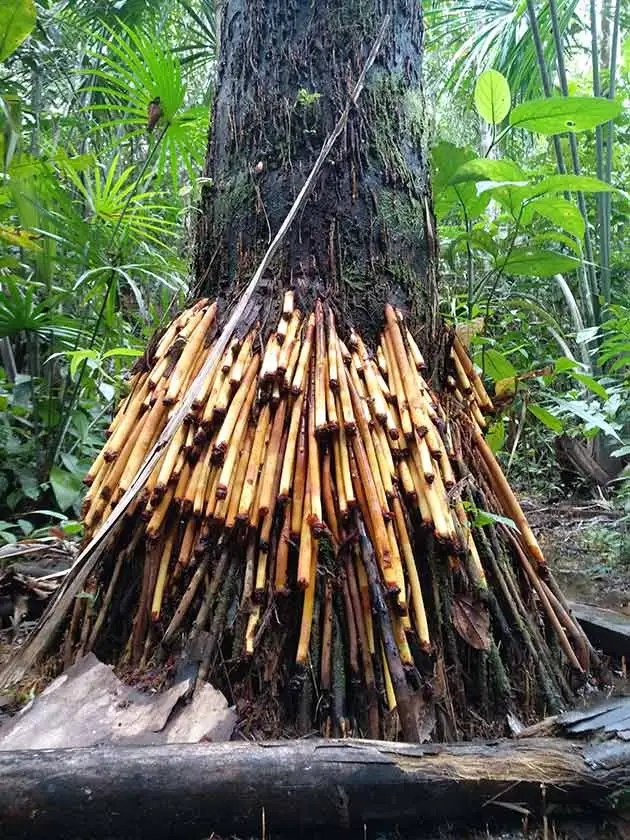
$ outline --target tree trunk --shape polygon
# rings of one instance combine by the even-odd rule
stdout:
[[[431,826],[459,823],[469,827],[508,820],[515,802],[539,816],[550,806],[572,806],[592,817],[594,807],[614,807],[613,796],[630,785],[630,745],[620,742],[590,745],[550,738],[515,742],[419,746],[353,741],[303,741],[265,744],[172,745],[157,747],[109,747],[0,753],[0,808],[4,836],[33,840],[52,836],[101,838],[146,836],[197,838],[233,834],[244,835],[302,831],[308,834],[352,829],[356,836],[413,825],[415,833],[430,830]]]
[[[345,106],[387,12],[392,17],[365,88],[324,168],[298,222],[289,231],[268,283],[270,291],[296,286],[303,309],[310,310],[317,294],[326,300],[365,336],[374,339],[382,322],[385,303],[394,303],[413,312],[428,338],[435,334],[437,306],[435,241],[426,142],[427,121],[421,78],[423,30],[421,4],[412,0],[326,0],[316,3],[289,0],[228,0],[222,16],[222,48],[212,130],[205,175],[210,181],[203,191],[202,214],[197,233],[196,276],[201,292],[219,300],[233,300],[252,273],[303,184],[323,144]]]
[[[168,682],[182,673],[213,682],[235,704],[244,733],[257,739],[311,733],[450,740],[503,733],[509,708],[527,721],[568,704],[595,659],[547,569],[542,552],[482,432],[494,407],[465,349],[437,324],[436,266],[421,81],[422,6],[414,0],[226,0],[222,18],[223,45],[196,250],[197,290],[205,296],[179,315],[138,361],[129,398],[122,402],[103,450],[90,471],[84,513],[86,538],[94,538],[78,565],[22,661],[28,665],[64,630],[51,671],[91,650],[135,679]],[[365,87],[250,307],[242,293],[344,110],[375,43],[378,47]],[[125,496],[130,504],[115,531],[102,524]],[[225,329],[226,317],[239,299],[238,330]],[[499,515],[482,525],[476,512]],[[504,528],[506,516],[519,532]],[[15,678],[17,666],[0,679]]]

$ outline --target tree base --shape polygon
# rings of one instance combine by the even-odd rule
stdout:
[[[276,328],[264,332],[249,319],[201,388],[186,421],[177,431],[124,520],[108,535],[109,547],[81,598],[76,598],[53,661],[67,665],[90,650],[130,679],[171,680],[182,674],[213,682],[235,703],[246,732],[259,738],[308,733],[449,740],[500,733],[508,709],[528,722],[568,704],[594,662],[586,637],[569,613],[519,505],[483,437],[484,415],[493,406],[462,345],[455,339],[448,358],[444,390],[435,394],[426,382],[424,360],[401,314],[388,305],[379,346],[370,352],[351,328],[341,337],[333,313],[319,301],[307,317],[296,308],[293,292],[286,292]],[[204,299],[182,314],[150,346],[134,373],[130,390],[110,428],[109,439],[90,472],[84,512],[87,538],[96,533],[129,484],[207,357],[217,332],[217,307]]]

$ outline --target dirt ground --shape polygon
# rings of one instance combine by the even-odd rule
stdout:
[[[522,505],[550,566],[568,599],[617,610],[630,615],[630,521],[625,521],[620,511],[606,502],[573,503],[569,501],[551,504],[521,497]]]

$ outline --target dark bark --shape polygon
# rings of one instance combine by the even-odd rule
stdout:
[[[596,648],[604,651],[608,654],[619,657],[630,657],[630,615],[625,615],[614,610],[574,602],[570,604],[572,613],[578,620],[591,642]]]
[[[173,745],[156,747],[109,747],[0,753],[0,822],[3,837],[47,838],[52,837],[209,837],[213,834],[273,834],[298,828],[305,832],[353,828],[354,834],[412,824],[416,833],[436,824],[464,822],[467,828],[511,815],[502,803],[520,803],[537,815],[550,805],[570,805],[592,815],[593,807],[613,807],[630,784],[630,744],[619,742],[590,745],[550,738],[510,742],[426,746],[356,741],[302,741],[268,744]]]
[[[426,145],[426,118],[421,80],[423,28],[420,4],[412,0],[326,0],[316,3],[293,0],[228,0],[222,16],[222,45],[218,85],[205,175],[212,181],[204,190],[196,246],[196,275],[200,292],[230,302],[248,280],[303,184],[323,144],[345,106],[387,12],[392,19],[363,92],[324,168],[302,214],[288,235],[268,282],[270,291],[295,285],[306,308],[318,293],[332,302],[341,314],[369,337],[381,326],[384,303],[391,302],[411,310],[430,337],[436,328],[435,248]]]

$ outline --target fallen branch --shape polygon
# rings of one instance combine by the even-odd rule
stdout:
[[[614,796],[630,786],[630,743],[587,744],[549,738],[487,744],[415,745],[368,741],[332,741],[310,740],[262,744],[177,745],[153,747],[104,747],[76,750],[25,751],[0,754],[0,822],[5,836],[34,838],[67,835],[100,837],[207,837],[214,833],[260,833],[264,826],[272,833],[292,829],[373,829],[408,824],[425,827],[445,822],[483,823],[510,813],[506,805],[516,803],[538,815],[549,805],[571,805],[573,809],[613,808]]]

